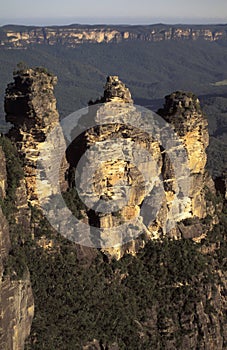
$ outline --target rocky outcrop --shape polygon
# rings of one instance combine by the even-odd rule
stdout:
[[[13,349],[18,350],[23,350],[25,341],[28,336],[29,336],[33,317],[34,315],[34,303],[29,274],[23,277],[23,280],[13,281],[6,277],[1,286],[1,303],[2,307],[1,314],[1,327],[2,335],[0,339],[0,345],[2,349],[11,350]]]
[[[146,124],[146,112],[140,110],[134,106],[130,93],[123,83],[115,76],[107,78],[103,97],[90,105],[90,109],[87,116],[82,116],[79,126],[94,118],[93,122],[96,126],[89,129],[77,139],[72,142],[67,151],[67,158],[72,168],[76,168],[82,154],[85,150],[87,165],[80,170],[81,186],[84,190],[84,197],[89,203],[93,203],[96,197],[100,199],[95,208],[96,214],[88,209],[86,214],[91,225],[100,228],[100,236],[95,238],[96,245],[102,247],[107,246],[115,248],[104,249],[105,252],[118,258],[125,252],[135,253],[144,243],[144,239],[159,238],[167,235],[175,238],[190,237],[196,240],[205,236],[206,229],[197,221],[195,227],[195,220],[204,219],[208,214],[214,216],[214,208],[206,199],[206,190],[216,193],[211,177],[205,172],[206,156],[206,150],[209,140],[207,122],[202,112],[199,101],[192,93],[177,92],[167,97],[165,107],[158,112],[163,118],[155,128],[157,121],[150,116],[149,123],[154,126],[153,135],[149,135],[149,130],[143,130],[143,123]],[[120,204],[120,209],[113,208],[107,212],[102,212],[104,203],[109,203],[113,200]],[[93,192],[87,187],[88,173],[93,177]],[[124,242],[131,241],[121,247],[116,248],[120,236]],[[166,144],[167,150],[161,145],[158,133]],[[188,219],[192,219],[193,225],[183,223]],[[129,196],[124,204],[124,196],[129,192]],[[148,174],[148,178],[144,179],[144,171]],[[123,224],[131,222],[126,229]],[[77,151],[83,145],[82,153]],[[106,229],[111,229],[111,233],[107,233]],[[178,138],[177,142],[170,139]],[[168,121],[169,127],[163,120]],[[139,125],[138,120],[143,121]],[[121,224],[123,228],[119,231]],[[189,169],[184,170],[184,166]],[[154,209],[158,208],[154,214]]]
[[[0,337],[0,348],[7,350],[23,350],[25,340],[29,335],[34,312],[34,303],[29,273],[28,270],[24,271],[22,278],[18,278],[16,272],[12,270],[12,259],[16,258],[10,255],[11,245],[9,231],[9,226],[0,206],[0,272],[1,276],[0,285],[0,307],[1,311],[0,316],[0,326],[1,330]],[[17,189],[16,200],[16,204],[18,207],[18,211],[15,218],[17,225],[24,224],[24,233],[28,232],[28,228],[29,220],[26,191],[24,192],[25,187],[22,185]],[[0,170],[1,184],[0,200],[4,201],[7,185],[7,180],[5,162],[5,156],[0,148],[1,168]]]
[[[43,44],[52,46],[59,44],[69,47],[74,47],[79,44],[88,43],[105,43],[129,41],[133,41],[137,40],[142,41],[149,41],[154,42],[174,40],[195,40],[202,39],[208,41],[212,41],[227,40],[227,30],[226,26],[204,26],[175,26],[161,25],[139,26],[94,26],[72,25],[71,26],[53,27],[25,27],[19,28],[16,26],[6,26],[1,28],[2,35],[0,42],[0,47],[11,48],[24,48],[36,44],[40,45]]]
[[[202,112],[199,100],[194,94],[178,91],[166,97],[166,101],[163,109],[159,110],[159,114],[167,121],[173,125],[176,132],[184,141],[185,147],[186,147],[189,159],[189,166],[192,174],[203,172],[205,172],[205,165],[207,160],[206,149],[209,143],[208,124]]]
[[[48,135],[50,135],[52,130],[58,127],[59,123],[59,115],[56,108],[56,100],[53,93],[54,86],[58,80],[41,67],[36,69],[25,69],[17,72],[14,77],[14,83],[9,84],[6,91],[5,100],[6,121],[11,123],[15,126],[9,131],[9,136],[15,143],[22,161],[25,174],[25,178],[28,196],[28,200],[33,204],[38,204],[39,199],[45,198],[55,193],[56,190],[53,185],[47,182],[38,195],[37,190],[37,174],[41,172],[37,163],[44,140],[47,148],[55,148],[56,158],[54,164],[50,164],[49,172],[54,173],[56,177],[60,176],[60,182],[62,186],[62,189],[66,189],[67,185],[65,179],[65,173],[68,166],[63,158],[59,176],[55,165],[62,161],[58,159],[58,155],[64,144],[61,143],[63,139],[60,134],[60,129],[55,138],[48,142],[46,140]]]
[[[215,194],[214,184],[208,173],[206,172],[205,167],[207,160],[206,149],[209,144],[208,124],[201,109],[199,99],[194,94],[178,91],[166,97],[166,101],[163,109],[158,112],[167,122],[174,126],[175,131],[183,142],[184,145],[187,152],[189,162],[188,164],[190,171],[190,195],[191,203],[189,213],[190,211],[193,217],[204,218],[209,214],[213,214],[206,200],[206,194],[205,187],[206,187]]]
[[[107,76],[107,81],[104,88],[104,96],[94,102],[92,101],[89,102],[90,105],[101,103],[113,102],[128,103],[133,103],[133,102],[130,91],[129,90],[125,85],[125,84],[120,81],[118,76]]]
[[[83,213],[83,221],[88,226],[78,225],[75,242],[104,249],[107,254],[114,255],[118,258],[126,252],[135,253],[147,239],[158,238],[168,235],[175,238],[190,237],[196,240],[203,238],[206,230],[198,220],[203,219],[208,215],[212,216],[215,224],[214,206],[206,200],[207,190],[216,193],[212,180],[205,170],[206,158],[206,151],[209,141],[207,122],[203,115],[198,98],[190,93],[178,92],[166,97],[165,107],[158,112],[162,118],[157,122],[157,115],[147,115],[147,111],[141,110],[134,105],[130,92],[117,76],[109,76],[105,85],[103,97],[89,104],[88,113],[80,118],[75,130],[77,135],[81,128],[80,137],[74,137],[66,152],[66,158],[61,159],[62,149],[64,154],[65,144],[61,132],[53,89],[56,79],[42,69],[27,69],[19,72],[15,77],[15,82],[7,87],[5,100],[6,120],[14,124],[9,133],[10,138],[14,140],[23,163],[28,199],[34,205],[39,205],[43,201],[48,203],[50,196],[59,194],[59,182],[63,191],[67,189],[66,174],[69,162],[70,166],[69,173],[73,179],[73,174],[82,156],[86,153],[87,163],[80,171],[81,187],[86,204]],[[58,208],[58,215],[52,214],[51,223],[58,217],[58,227],[68,239],[72,239],[75,224],[67,224],[68,216]],[[88,186],[88,173],[93,179],[92,190]],[[45,164],[45,168],[39,167],[37,161],[41,157]],[[94,209],[90,204],[94,203],[96,197],[98,203]],[[189,219],[193,219],[193,225],[183,222]],[[110,210],[102,209],[110,204]],[[114,207],[109,203],[119,203]],[[98,231],[92,227],[98,227]]]

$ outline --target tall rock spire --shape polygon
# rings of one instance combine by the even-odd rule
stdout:
[[[116,100],[127,103],[132,103],[133,101],[131,97],[131,94],[129,90],[125,85],[125,84],[120,81],[118,77],[119,76],[109,76],[108,75],[106,84],[104,88],[104,98],[103,96],[104,102],[108,102],[114,100]]]
[[[165,97],[165,103],[163,109],[160,109],[158,112],[166,121],[172,125],[180,138],[183,142],[188,158],[188,164],[190,171],[191,187],[190,191],[191,205],[191,211],[193,217],[204,218],[209,213],[209,209],[207,205],[205,188],[211,188],[209,189],[215,192],[213,181],[205,168],[207,160],[206,149],[209,144],[208,124],[200,105],[200,101],[194,94],[190,92],[177,91]]]
[[[90,102],[90,105],[100,103],[112,102],[123,103],[133,103],[133,102],[130,91],[129,90],[124,83],[120,80],[118,76],[108,76],[104,88],[104,92],[103,97],[102,97],[94,102]]]
[[[6,121],[11,122],[14,126],[9,132],[9,137],[15,142],[21,158],[23,162],[28,196],[29,200],[34,204],[38,204],[38,196],[36,187],[37,167],[37,162],[44,140],[46,147],[55,147],[57,156],[60,148],[65,146],[61,144],[62,140],[60,136],[48,146],[46,140],[47,136],[53,129],[59,125],[59,115],[56,106],[56,99],[54,95],[54,86],[58,79],[43,68],[36,68],[34,69],[24,69],[17,72],[14,77],[14,82],[8,85],[5,96],[5,103]],[[46,197],[54,193],[55,191],[51,184],[47,184],[46,187],[40,197]],[[63,159],[63,164],[61,170],[60,178],[63,188],[67,188],[64,176],[67,166]],[[50,164],[50,167],[53,167],[52,172],[56,172],[56,164]]]

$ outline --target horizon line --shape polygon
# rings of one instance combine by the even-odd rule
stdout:
[[[0,21],[0,27],[11,26],[37,27],[53,27],[74,26],[72,25],[79,26],[127,26],[131,27],[136,26],[150,26],[159,25],[174,26],[178,25],[187,26],[197,26],[195,25],[202,26],[219,25],[222,26],[227,25],[227,19],[226,22],[218,22],[220,21],[214,22],[181,22],[161,22],[163,21],[155,22],[140,23],[142,22],[135,23],[119,22],[120,23],[96,22],[95,23],[81,22],[58,23],[52,22],[54,23],[48,23],[36,24],[20,22],[16,23],[17,22],[9,22],[1,23],[1,18]]]
[[[112,17],[104,17],[106,16],[98,17],[85,16],[77,17],[68,17],[46,17],[26,18],[20,17],[16,18],[8,17],[0,18],[0,26],[14,25],[29,26],[59,26],[82,25],[123,25],[127,26],[142,25],[153,25],[157,24],[170,25],[222,25],[227,24],[227,17],[177,17],[167,17],[157,16],[152,18],[148,17],[128,17],[124,16]]]

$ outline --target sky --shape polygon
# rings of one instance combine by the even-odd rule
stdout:
[[[0,25],[11,23],[20,24],[48,25],[53,24],[64,24],[77,23],[92,24],[96,23],[117,24],[145,24],[162,22],[163,23],[188,23],[192,24],[197,23],[227,23],[227,0],[112,0],[52,0],[40,0],[36,1],[26,0],[9,0],[11,1],[0,0]]]

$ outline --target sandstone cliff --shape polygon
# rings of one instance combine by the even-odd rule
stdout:
[[[101,234],[97,241],[98,246],[103,247],[117,245],[119,235],[123,243],[142,234],[143,239],[139,238],[128,243],[122,247],[103,250],[119,258],[126,252],[135,253],[139,246],[144,246],[144,239],[159,238],[167,235],[175,238],[188,237],[198,240],[204,237],[207,229],[199,220],[204,219],[209,215],[213,216],[213,223],[215,223],[214,207],[206,198],[207,191],[215,193],[214,183],[205,170],[206,158],[206,151],[209,141],[207,122],[202,112],[199,101],[194,95],[189,93],[177,92],[167,97],[165,107],[158,112],[170,125],[169,130],[167,125],[159,121],[159,127],[153,130],[153,135],[148,135],[148,130],[139,129],[138,119],[145,123],[146,118],[145,113],[135,107],[129,91],[117,76],[108,77],[103,97],[90,105],[90,111],[87,116],[82,117],[78,127],[86,122],[86,118],[94,118],[95,127],[89,129],[78,139],[74,140],[67,150],[67,158],[72,168],[76,168],[82,154],[78,150],[83,143],[83,152],[87,151],[86,156],[90,165],[81,170],[81,188],[86,188],[88,168],[91,175],[95,174],[93,185],[95,194],[90,192],[90,187],[84,195],[91,203],[96,195],[102,200],[123,202],[123,183],[131,193],[127,204],[117,212],[97,214],[90,210],[86,213],[91,224],[101,229]],[[145,189],[147,185],[143,177],[144,169],[148,175],[150,183],[155,179],[160,179],[162,188],[160,189],[158,180],[148,198]],[[179,143],[164,141],[165,136],[170,139],[174,134],[172,130],[179,136]],[[128,225],[127,234],[116,227],[130,221],[134,225]],[[162,134],[162,139],[169,148],[165,149],[158,139],[158,133]],[[141,148],[139,166],[136,149]],[[184,224],[187,219],[192,219],[192,225]],[[104,230],[112,228],[111,235]],[[173,159],[177,153],[180,159]],[[101,206],[96,208],[96,212],[101,210]],[[152,162],[147,152],[152,155]],[[156,124],[155,118],[152,123]]]
[[[30,69],[19,71],[14,77],[14,83],[8,85],[5,97],[6,122],[10,122],[15,126],[9,131],[9,136],[16,144],[20,156],[23,161],[23,165],[29,202],[34,204],[38,204],[38,198],[36,180],[38,169],[37,164],[37,160],[44,141],[46,140],[48,134],[59,125],[59,116],[56,107],[56,100],[53,93],[53,89],[57,79],[44,69]],[[50,164],[50,173],[55,172],[57,177],[56,164],[62,161],[58,159],[58,155],[64,144],[61,143],[62,139],[59,130],[55,140],[51,140],[51,144],[46,142],[46,147],[52,149],[54,146],[56,157],[54,164]],[[56,192],[56,189],[47,182],[42,188],[42,192],[39,197],[47,197]],[[67,185],[65,181],[65,175],[67,165],[63,158],[60,174],[62,189],[66,189]]]
[[[207,192],[215,193],[213,181],[205,170],[206,158],[206,148],[209,142],[207,122],[202,112],[199,101],[193,94],[178,92],[166,97],[166,103],[163,109],[159,111],[160,119],[157,126],[157,116],[146,116],[147,111],[141,110],[134,105],[128,88],[115,76],[108,77],[105,87],[103,97],[94,102],[90,102],[88,113],[80,118],[75,130],[87,130],[73,140],[62,159],[61,153],[66,146],[59,127],[59,121],[53,89],[56,79],[43,69],[30,69],[19,72],[15,77],[15,81],[7,87],[5,100],[6,120],[14,124],[9,133],[10,138],[15,142],[23,164],[29,203],[39,206],[41,201],[48,202],[51,196],[59,194],[58,182],[64,192],[67,188],[66,175],[68,167],[66,157],[70,167],[69,174],[73,174],[82,155],[86,152],[88,164],[80,170],[81,188],[86,188],[88,176],[94,176],[93,189],[87,188],[83,194],[84,198],[91,202],[98,196],[100,202],[95,211],[88,205],[83,212],[83,220],[87,226],[77,225],[76,233],[77,237],[72,238],[74,228],[66,223],[68,217],[58,208],[59,226],[65,237],[72,239],[77,243],[103,248],[106,253],[120,258],[125,252],[135,253],[148,239],[168,236],[177,238],[188,237],[198,240],[204,237],[207,227],[200,222],[209,215],[213,217],[212,223],[217,222],[214,205],[206,199]],[[113,208],[105,213],[102,212],[103,203],[110,204],[112,199],[120,204],[120,209]],[[44,159],[45,165],[44,169],[39,168],[37,162],[43,146],[45,150]],[[42,192],[37,190],[37,173],[42,181]],[[152,133],[142,125],[148,121],[152,126]],[[55,128],[57,132],[51,138],[47,137]],[[126,192],[130,194],[125,203]],[[97,126],[89,128],[92,123]],[[193,220],[191,224],[186,220]],[[92,228],[97,227],[98,231]]]
[[[201,39],[209,41],[227,40],[227,33],[226,26],[174,26],[162,25],[140,26],[93,26],[71,25],[73,26],[51,27],[28,27],[6,26],[1,28],[2,35],[0,42],[0,46],[4,48],[24,48],[35,44],[56,45],[60,44],[69,47],[74,47],[79,44],[86,43],[107,43],[114,42],[118,43],[124,41],[137,40],[157,42],[167,40],[196,40]]]
[[[207,160],[206,149],[209,144],[208,124],[206,118],[202,112],[199,100],[193,93],[176,92],[166,97],[166,101],[163,109],[160,109],[158,112],[163,118],[173,126],[183,143],[187,152],[189,162],[190,176],[189,180],[191,183],[190,191],[191,205],[189,212],[191,212],[192,216],[197,217],[201,219],[205,217],[209,214],[213,215],[212,208],[209,207],[209,204],[206,200],[206,188],[214,193],[215,193],[214,184],[210,176],[205,169],[205,167]]]

